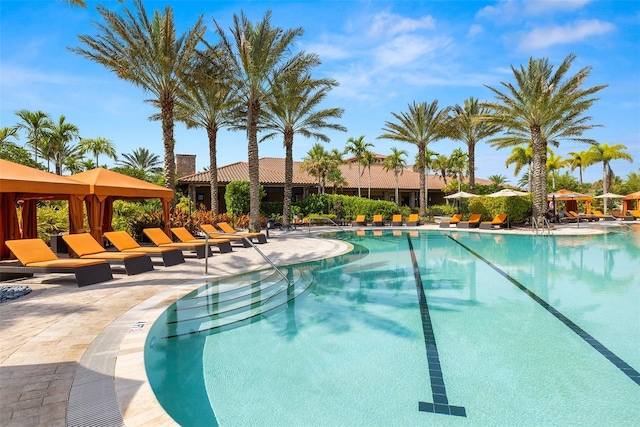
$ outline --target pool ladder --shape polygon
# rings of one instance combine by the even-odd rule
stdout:
[[[544,233],[545,228],[547,230],[547,234],[550,235],[551,226],[547,218],[543,216],[543,223],[539,225],[535,217],[533,215],[531,218],[532,227],[535,234]]]

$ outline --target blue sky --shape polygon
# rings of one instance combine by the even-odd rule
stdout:
[[[272,25],[285,28],[302,27],[306,33],[298,40],[298,48],[319,54],[322,62],[315,75],[337,79],[340,85],[328,96],[325,107],[341,107],[346,111],[340,121],[349,132],[326,132],[332,140],[325,147],[343,149],[348,138],[363,135],[377,153],[389,155],[391,147],[408,150],[410,164],[418,150],[412,145],[376,139],[387,121],[393,120],[391,112],[402,113],[412,101],[438,102],[441,107],[463,103],[470,95],[486,101],[493,97],[486,85],[500,88],[500,82],[514,82],[510,67],[525,64],[529,58],[547,57],[556,67],[570,52],[577,55],[569,74],[589,65],[593,69],[586,86],[608,84],[588,114],[594,118],[590,123],[603,125],[584,134],[600,143],[625,143],[635,162],[613,161],[611,167],[624,178],[630,171],[637,172],[640,161],[640,1],[606,0],[534,1],[263,1],[144,1],[148,13],[172,5],[180,34],[203,14],[210,43],[216,41],[213,18],[225,29],[231,26],[233,14],[242,11],[254,22],[262,18],[267,8],[272,11]],[[54,0],[1,0],[0,11],[0,127],[16,125],[16,109],[44,110],[56,121],[61,114],[78,126],[83,138],[104,137],[113,141],[119,155],[143,146],[162,157],[163,153],[160,123],[147,120],[155,112],[144,100],[151,96],[98,65],[71,52],[66,47],[79,46],[78,34],[97,34],[90,21],[100,19],[91,0],[87,9],[75,8]],[[504,165],[511,149],[496,150],[482,141],[476,148],[476,176],[485,178],[494,174],[506,175],[513,185],[519,180]],[[198,171],[208,164],[208,146],[205,132],[175,124],[176,153],[196,154]],[[221,131],[218,138],[218,166],[247,160],[245,133]],[[284,157],[281,141],[273,140],[259,144],[259,157]],[[467,149],[458,142],[445,140],[430,144],[429,149],[448,155],[456,148]],[[294,146],[294,159],[301,160],[316,141],[297,137]],[[564,142],[555,152],[566,157],[566,152],[587,150],[586,144]],[[600,163],[585,169],[584,179],[590,183],[603,177]],[[117,1],[101,1],[103,5],[118,11],[125,6]]]

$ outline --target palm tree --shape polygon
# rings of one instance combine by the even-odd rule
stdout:
[[[424,151],[424,156],[422,160],[420,159],[419,154],[416,154],[414,161],[413,170],[419,173],[420,169],[421,164],[424,166],[425,182],[425,193],[428,201],[428,173],[432,168],[433,162],[438,156],[440,154],[432,150],[427,147]]]
[[[347,144],[345,148],[345,154],[350,153],[354,154],[358,167],[358,197],[361,197],[361,185],[360,181],[362,160],[369,147],[375,146],[371,143],[369,143],[364,141],[365,136],[363,135],[356,138],[351,136],[347,141]]]
[[[90,152],[94,155],[95,159],[95,167],[99,167],[99,155],[104,154],[113,160],[117,160],[117,157],[115,147],[112,141],[103,137],[97,137],[99,138],[88,139],[84,139],[84,138],[80,140],[80,154],[83,155]]]
[[[224,53],[228,57],[229,65],[232,76],[231,80],[233,87],[237,88],[239,98],[246,115],[244,128],[247,132],[250,191],[250,231],[259,231],[260,227],[259,161],[257,133],[263,104],[272,96],[271,82],[287,73],[302,74],[306,70],[320,64],[317,56],[300,52],[291,56],[291,50],[297,38],[303,34],[303,28],[284,30],[270,25],[271,11],[267,11],[260,23],[253,25],[242,12],[240,17],[234,14],[234,24],[231,29],[234,45],[230,42],[222,29],[214,19]]]
[[[583,171],[586,166],[585,162],[585,158],[586,154],[584,150],[579,152],[569,152],[568,155],[572,157],[569,161],[569,166],[572,173],[576,168],[579,168],[579,179],[580,187],[584,186],[583,185]]]
[[[541,224],[543,216],[547,209],[546,174],[546,159],[548,143],[558,147],[560,139],[565,139],[589,143],[594,143],[592,139],[580,137],[583,132],[596,126],[587,123],[592,117],[583,115],[597,99],[591,96],[607,86],[601,85],[583,89],[581,87],[591,72],[591,67],[585,67],[572,76],[565,76],[576,56],[571,53],[555,71],[547,58],[529,60],[528,67],[511,67],[516,81],[516,86],[504,82],[500,83],[507,89],[506,93],[487,85],[495,94],[497,101],[485,105],[494,112],[485,119],[492,125],[501,126],[505,131],[505,135],[491,140],[492,145],[502,148],[531,142],[533,151],[532,185],[533,195],[533,215]]]
[[[336,167],[331,169],[327,176],[327,182],[332,184],[333,188],[333,194],[337,194],[337,188],[340,187],[340,188],[344,187],[347,183],[342,174],[342,170]]]
[[[61,176],[63,166],[67,157],[75,157],[79,155],[79,147],[72,144],[72,141],[79,138],[79,130],[77,126],[66,121],[66,117],[62,114],[57,123],[52,124],[50,133],[49,144],[46,148],[47,157],[54,160],[56,174]]]
[[[463,106],[456,104],[451,110],[449,121],[450,138],[464,142],[468,148],[469,189],[473,194],[475,186],[475,147],[478,142],[499,132],[501,127],[489,123],[483,119],[490,111],[480,103],[477,98],[471,97],[465,100]]]
[[[52,123],[49,115],[39,110],[32,112],[22,108],[14,113],[23,121],[15,126],[17,130],[24,130],[27,134],[27,140],[26,145],[33,147],[34,153],[34,157],[36,164],[38,161],[38,153],[44,140],[48,138],[47,134],[51,128]]]
[[[605,143],[592,145],[586,153],[585,164],[588,166],[602,162],[603,164],[603,194],[608,192],[608,175],[613,175],[611,170],[610,163],[613,160],[626,160],[633,162],[632,156],[626,151],[627,147],[622,144],[612,144]],[[607,197],[604,200],[604,211],[606,214],[607,208]]]
[[[406,159],[403,157],[407,156],[407,152],[404,150],[399,150],[395,147],[391,147],[392,154],[386,157],[383,162],[383,167],[386,172],[393,170],[395,179],[395,201],[397,206],[399,206],[399,191],[398,176],[402,174],[406,165]]]
[[[444,138],[446,136],[445,129],[447,114],[446,110],[438,110],[438,101],[434,100],[431,104],[425,102],[409,104],[409,111],[398,114],[392,113],[397,122],[385,122],[384,133],[377,138],[388,139],[415,144],[418,148],[418,158],[420,161],[418,168],[420,175],[420,208],[419,217],[424,220],[426,213],[426,204],[425,165],[424,163],[426,146],[431,142]]]
[[[104,66],[117,74],[119,78],[130,82],[153,95],[161,111],[164,152],[165,186],[175,190],[174,119],[174,106],[177,91],[181,83],[182,77],[192,62],[196,53],[196,48],[203,36],[206,29],[201,15],[193,27],[177,38],[172,7],[166,6],[163,14],[156,10],[150,20],[141,0],[134,0],[134,11],[125,8],[122,16],[110,11],[105,6],[97,5],[96,9],[106,23],[94,23],[98,31],[96,36],[80,35],[79,39],[87,48],[71,48],[72,51]]]
[[[15,146],[15,142],[11,141],[10,142],[10,138],[15,138],[16,140],[19,138],[18,131],[17,127],[4,127],[0,129],[0,147],[4,146],[5,144]]]
[[[468,154],[463,152],[462,150],[458,148],[453,151],[449,158],[449,168],[451,172],[458,181],[458,191],[461,191],[461,185],[465,169],[469,166],[468,158]]]
[[[546,167],[548,172],[551,176],[552,182],[552,191],[555,191],[556,187],[556,177],[557,171],[565,167],[569,164],[569,161],[565,159],[562,159],[562,155],[556,156],[552,150],[548,148],[548,153]]]
[[[514,176],[518,175],[523,167],[527,166],[527,173],[528,191],[532,192],[532,180],[531,167],[533,160],[533,150],[531,144],[525,145],[519,145],[512,148],[511,156],[508,157],[505,162],[505,167],[509,167],[510,164],[515,163]]]
[[[436,175],[440,175],[440,176],[444,181],[444,185],[447,186],[447,177],[451,171],[451,162],[449,157],[443,154],[439,154],[432,162],[432,167],[435,172],[436,170]]]
[[[146,148],[141,147],[141,148],[136,149],[131,153],[121,153],[122,159],[117,161],[116,164],[121,167],[131,169],[139,172],[142,176],[147,177],[153,174],[157,174],[163,172],[161,167],[162,162],[159,156],[155,154],[153,154]]]
[[[490,175],[487,179],[492,182],[492,184],[498,187],[502,186],[508,182],[507,176],[503,175],[496,174],[494,175]]]
[[[336,163],[332,160],[330,152],[329,154],[320,143],[315,143],[303,159],[300,169],[301,172],[306,172],[318,179],[318,193],[324,194],[325,183],[328,175],[332,168],[332,163]]]
[[[263,111],[264,119],[263,127],[267,132],[260,141],[272,139],[279,135],[283,135],[283,143],[285,150],[285,178],[283,212],[283,227],[290,228],[292,190],[293,184],[293,146],[295,134],[326,142],[331,141],[321,130],[325,128],[342,131],[347,131],[344,126],[329,122],[328,119],[339,118],[343,115],[343,109],[337,108],[319,109],[320,105],[326,97],[329,91],[338,84],[335,80],[327,79],[313,79],[308,75],[298,75],[291,73],[276,80],[273,85],[272,96],[267,102]]]
[[[376,159],[374,153],[368,150],[363,154],[361,162],[362,166],[368,169],[368,198],[371,199],[371,167],[375,162]]]
[[[214,216],[219,214],[218,198],[217,135],[220,128],[231,127],[234,123],[234,109],[237,103],[235,96],[235,90],[229,83],[228,68],[220,54],[220,47],[211,47],[195,65],[193,70],[187,75],[184,89],[179,92],[175,107],[175,118],[186,125],[187,129],[202,128],[206,130],[209,148],[209,163],[211,211]]]

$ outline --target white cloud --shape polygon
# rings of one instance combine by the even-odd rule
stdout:
[[[435,20],[429,15],[425,16],[419,19],[413,19],[394,14],[385,12],[377,14],[373,18],[372,23],[367,33],[372,36],[392,36],[416,31],[417,30],[431,30],[435,28]]]
[[[523,2],[524,9],[525,13],[532,15],[542,14],[547,12],[562,11],[572,11],[580,9],[592,0],[546,0],[544,1],[527,1]]]
[[[502,22],[507,21],[520,21],[525,17],[546,14],[550,14],[561,11],[574,11],[582,8],[592,0],[544,0],[540,1],[526,0],[502,0],[491,6],[486,6],[476,14],[476,18],[498,19]]]
[[[559,44],[566,44],[581,41],[589,37],[596,35],[604,34],[614,30],[615,26],[610,23],[594,19],[595,20],[579,21],[563,26],[553,26],[537,28],[525,35],[519,45],[520,50],[533,49],[540,49]]]
[[[323,60],[327,59],[331,60],[340,59],[345,59],[350,57],[351,55],[348,50],[336,45],[335,43],[325,42],[319,42],[321,43],[310,44],[303,46],[303,47],[306,52],[313,53],[317,54]]]
[[[448,38],[434,38],[432,39],[415,36],[405,35],[397,37],[375,50],[375,60],[376,66],[381,68],[403,66],[419,61],[421,57],[426,55],[446,48],[450,41]]]
[[[484,32],[484,30],[482,26],[477,24],[472,24],[474,25],[471,25],[467,33],[468,37],[473,37]]]

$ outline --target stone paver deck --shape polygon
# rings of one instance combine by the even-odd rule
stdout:
[[[205,259],[187,258],[185,264],[169,267],[156,264],[154,271],[132,276],[119,273],[109,282],[78,288],[72,275],[39,275],[16,283],[30,285],[33,290],[30,294],[0,305],[0,426],[124,425],[129,426],[148,425],[165,426],[176,425],[158,403],[146,379],[143,357],[143,349],[147,331],[158,316],[174,301],[208,280],[270,267],[252,248],[234,247],[234,252],[215,255],[208,259],[208,272],[205,276]],[[277,265],[285,265],[333,256],[347,251],[349,246],[343,242],[316,238],[317,233],[336,230],[330,227],[312,227],[312,234],[305,227],[294,231],[272,231],[268,244],[257,247]],[[554,228],[551,234],[569,234],[598,232],[589,227],[573,227]],[[530,230],[508,230],[507,233],[522,233],[532,234]],[[505,232],[473,229],[460,232]],[[438,229],[437,224],[419,227]]]

